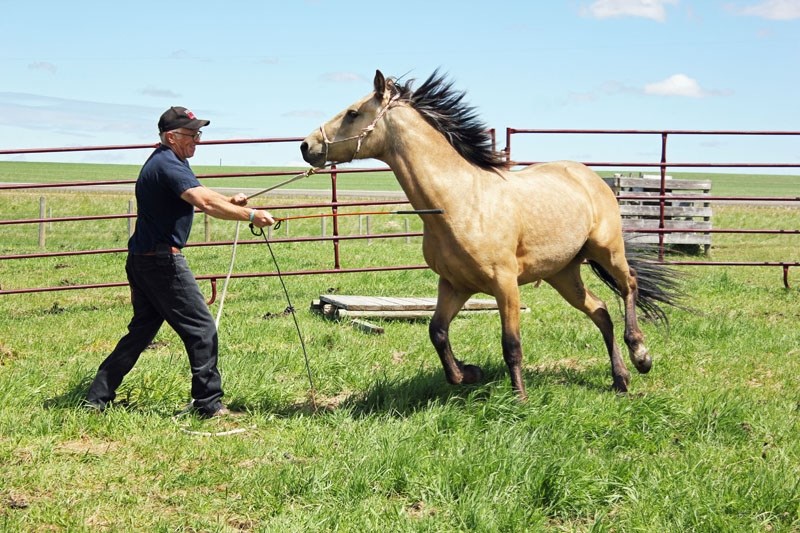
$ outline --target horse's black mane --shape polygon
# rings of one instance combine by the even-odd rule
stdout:
[[[507,168],[509,165],[503,153],[493,150],[491,137],[487,127],[479,118],[476,109],[464,102],[465,92],[452,89],[453,82],[446,80],[446,75],[440,75],[437,68],[418,89],[413,90],[413,78],[402,85],[395,80],[392,86],[401,100],[406,101],[424,117],[426,121],[443,134],[458,153],[467,160],[484,169]]]

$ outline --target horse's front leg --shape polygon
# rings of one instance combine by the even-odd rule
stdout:
[[[509,370],[512,387],[517,394],[520,400],[526,400],[527,396],[522,375],[522,353],[519,318],[520,312],[520,293],[516,278],[512,278],[501,284],[495,292],[501,318],[503,358]]]
[[[455,358],[449,340],[449,327],[451,322],[460,310],[471,294],[456,291],[446,279],[439,277],[438,296],[436,309],[429,325],[429,336],[440,358],[448,384],[470,384],[478,382],[482,379],[482,370],[477,366],[465,364]]]

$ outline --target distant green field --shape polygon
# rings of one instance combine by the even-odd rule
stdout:
[[[64,163],[28,162],[0,162],[0,183],[65,183],[95,181],[135,180],[138,174],[140,165]],[[266,188],[288,179],[309,168],[273,167],[214,166],[196,165],[192,168],[205,185],[212,187],[243,188]],[[347,173],[346,171],[338,173],[337,188],[344,190],[400,191],[399,186],[393,176],[387,172]],[[329,189],[331,185],[330,173],[319,173],[292,183],[290,188],[310,190]],[[239,177],[203,178],[207,176],[231,175],[240,175]],[[280,173],[275,176],[252,176],[260,173]]]
[[[139,165],[21,162],[0,162],[0,182],[58,183],[63,182],[121,180],[135,180],[139,170]],[[716,196],[761,196],[800,197],[800,176],[757,173],[738,174],[724,173],[713,173],[669,172],[674,178],[695,179],[712,179],[712,194]],[[307,168],[220,166],[197,166],[193,167],[199,177],[224,174],[241,174],[241,177],[203,179],[205,184],[212,187],[251,188],[265,188],[285,180]],[[349,173],[345,170],[337,176],[337,189],[346,190],[399,191],[399,185],[389,172],[369,172]],[[329,174],[319,174],[291,183],[291,189],[329,189],[331,180]],[[278,176],[251,176],[258,173],[282,173]],[[600,171],[603,176],[611,175],[614,171]]]

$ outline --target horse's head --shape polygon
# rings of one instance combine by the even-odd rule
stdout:
[[[356,159],[376,157],[381,153],[384,142],[383,128],[381,126],[381,119],[396,98],[397,92],[393,90],[394,83],[391,79],[387,80],[380,71],[376,70],[374,81],[374,92],[346,108],[305,138],[301,145],[302,156],[306,162],[317,167],[323,166],[326,162],[346,162]]]

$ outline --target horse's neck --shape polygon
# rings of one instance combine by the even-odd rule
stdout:
[[[405,107],[400,113],[394,112],[389,125],[390,131],[388,137],[391,145],[386,152],[386,162],[390,167],[414,208],[439,208],[451,205],[465,205],[474,188],[479,170],[463,158],[438,131],[431,126],[414,110]]]

